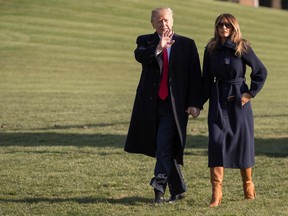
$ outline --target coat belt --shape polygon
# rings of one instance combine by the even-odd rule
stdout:
[[[227,100],[232,97],[235,98],[236,102],[236,104],[239,103],[240,105],[241,106],[236,106],[236,108],[242,109],[241,102],[241,95],[240,88],[236,88],[237,85],[241,85],[244,81],[245,83],[245,78],[244,78],[240,77],[242,78],[230,79],[225,79],[217,78],[215,83],[214,84],[216,89],[215,90],[217,91],[213,91],[212,94],[215,94],[216,98],[217,105],[216,108],[216,115],[218,119],[219,117],[219,113],[221,109],[220,105],[219,96],[219,83],[223,83],[232,85],[234,89],[235,95],[231,95],[227,97]],[[222,118],[221,121],[221,122],[223,126]]]

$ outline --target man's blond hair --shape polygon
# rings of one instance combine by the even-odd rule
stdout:
[[[161,13],[159,12],[165,10],[169,11],[170,15],[171,13],[171,17],[173,17],[173,12],[171,8],[167,7],[159,7],[161,8],[157,8],[153,10],[152,9],[151,16],[151,21],[152,23],[154,18],[157,14]]]

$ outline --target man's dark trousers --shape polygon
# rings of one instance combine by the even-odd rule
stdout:
[[[169,188],[171,195],[177,195],[186,192],[186,186],[182,175],[179,166],[174,158],[176,154],[175,149],[179,149],[174,147],[174,140],[179,137],[177,130],[176,124],[174,119],[172,107],[170,100],[168,98],[163,101],[160,98],[158,101],[158,127],[157,138],[156,163],[154,173],[154,177],[151,181],[151,185],[157,190],[164,194],[167,184]]]

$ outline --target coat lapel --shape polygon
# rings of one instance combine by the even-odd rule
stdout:
[[[171,47],[169,61],[169,72],[171,67],[172,69],[172,67],[174,63],[177,58],[177,55],[179,47],[180,46],[182,45],[178,42],[180,41],[177,41],[177,35],[174,34],[172,39],[176,41],[174,43]]]

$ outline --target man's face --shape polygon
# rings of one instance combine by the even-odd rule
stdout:
[[[153,18],[152,21],[152,25],[153,27],[159,35],[162,35],[163,32],[169,30],[167,29],[172,30],[173,22],[173,18],[171,12],[169,10],[163,9],[164,10],[160,10]]]

